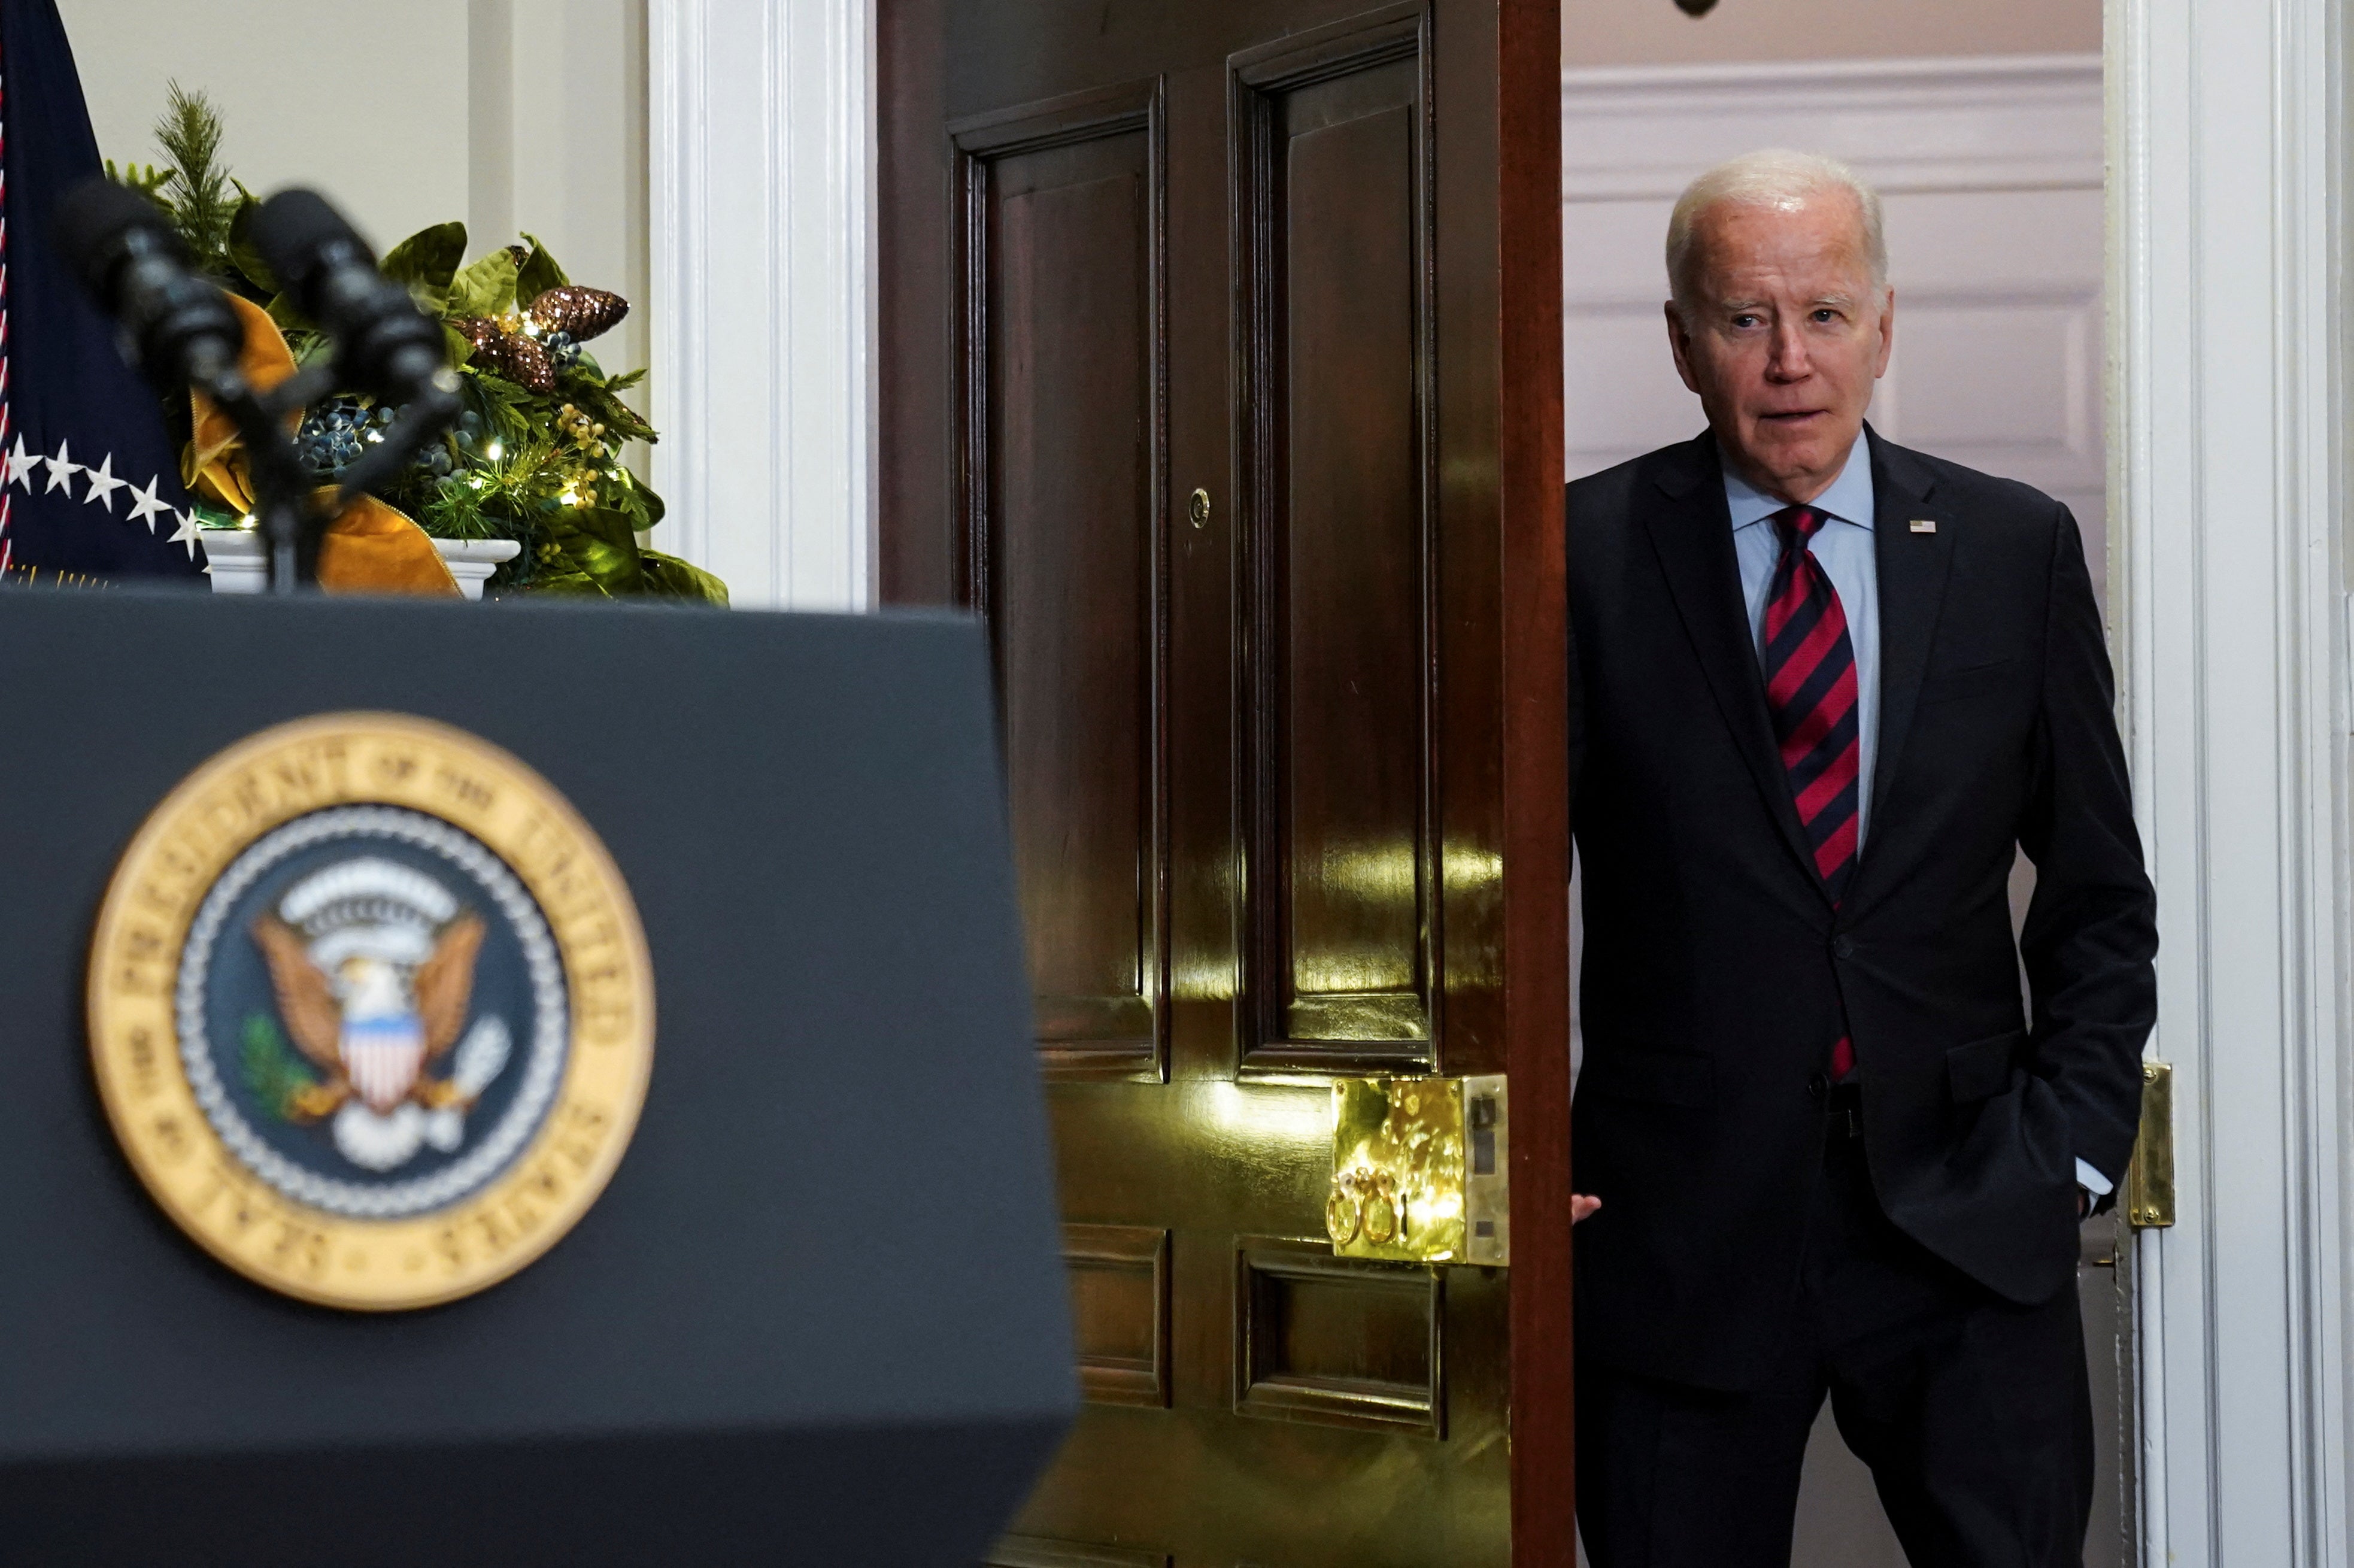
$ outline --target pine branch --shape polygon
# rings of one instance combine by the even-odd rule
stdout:
[[[103,161],[104,175],[110,181],[128,186],[170,212],[169,201],[161,194],[164,187],[178,177],[175,170],[128,162],[119,169],[111,158]]]
[[[218,159],[224,133],[221,119],[203,91],[188,92],[175,80],[168,83],[166,111],[154,126],[154,134],[178,178],[164,201],[181,235],[203,270],[217,275],[228,271],[230,225],[239,202],[234,181]]]

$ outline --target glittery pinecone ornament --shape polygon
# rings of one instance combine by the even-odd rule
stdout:
[[[533,392],[544,395],[556,389],[557,366],[541,344],[522,334],[507,331],[498,322],[483,317],[465,317],[454,320],[450,324],[472,345],[474,361],[490,371]]]
[[[626,317],[631,307],[624,298],[610,291],[580,285],[564,285],[544,291],[526,306],[525,314],[542,337],[562,333],[576,342],[585,342],[607,332]]]

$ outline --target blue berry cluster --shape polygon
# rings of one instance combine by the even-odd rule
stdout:
[[[583,351],[580,344],[571,334],[560,331],[550,334],[540,341],[555,369],[559,373],[566,372],[576,366],[582,355]]]
[[[389,423],[395,416],[390,408],[366,407],[356,397],[338,397],[316,405],[305,417],[296,435],[297,452],[307,471],[318,478],[329,478],[359,459],[364,440],[370,430]]]

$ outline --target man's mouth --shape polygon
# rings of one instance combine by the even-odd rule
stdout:
[[[1823,414],[1826,410],[1810,408],[1798,410],[1768,412],[1758,416],[1762,423],[1793,424],[1802,422]]]

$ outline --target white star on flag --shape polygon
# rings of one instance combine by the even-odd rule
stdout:
[[[84,469],[90,483],[84,498],[86,503],[101,503],[111,516],[113,491],[127,487],[127,482],[111,475],[111,455],[110,451],[97,470]]]
[[[31,488],[30,471],[44,461],[41,457],[29,451],[20,431],[16,440],[13,450],[5,455],[6,471],[5,485],[21,484],[29,494]]]
[[[167,542],[185,545],[188,556],[193,560],[197,542],[197,525],[193,512],[175,512],[179,526]]]
[[[159,498],[160,478],[153,478],[143,489],[132,487],[130,495],[131,510],[126,520],[136,522],[145,522],[152,535],[156,528],[155,516],[172,514],[174,509]]]
[[[70,493],[69,483],[73,474],[82,471],[82,465],[72,462],[69,458],[69,441],[61,440],[58,453],[54,457],[40,459],[49,467],[50,473],[44,493],[65,489]]]

